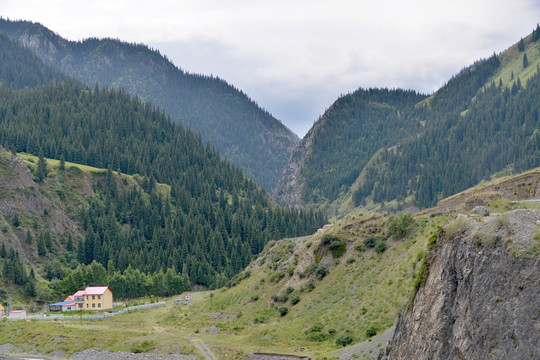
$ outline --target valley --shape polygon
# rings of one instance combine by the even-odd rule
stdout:
[[[160,302],[160,308],[132,311],[96,321],[82,318],[88,311],[77,311],[78,320],[0,319],[0,357],[59,359],[341,359],[476,359],[539,358],[539,313],[540,205],[540,27],[503,52],[482,59],[463,69],[432,95],[409,90],[360,88],[337,99],[298,143],[293,134],[246,95],[218,78],[188,74],[148,47],[110,39],[65,40],[38,23],[0,19],[0,214],[0,309],[46,315],[48,306],[90,286],[111,287],[114,297],[113,313],[135,305]]]

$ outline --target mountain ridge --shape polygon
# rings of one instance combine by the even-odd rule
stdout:
[[[339,99],[322,115],[291,156],[289,167],[273,192],[273,196],[290,205],[323,209],[333,216],[342,216],[359,206],[378,208],[389,205],[394,211],[414,207],[419,208],[433,206],[438,200],[470,186],[509,166],[514,166],[518,172],[539,165],[535,153],[538,149],[534,129],[540,127],[540,121],[535,114],[537,107],[536,92],[527,90],[527,86],[536,86],[540,61],[538,38],[530,35],[522,39],[522,49],[517,42],[503,53],[480,60],[462,70],[431,96],[418,99],[414,105],[402,109],[396,108],[393,117],[384,117],[384,112],[363,111],[363,103],[369,101],[369,91],[362,89]],[[367,153],[365,144],[347,143],[348,134],[361,134],[362,120],[372,127],[368,134],[380,143]],[[505,159],[489,160],[495,157],[494,142],[485,137],[488,130],[491,138],[502,139],[500,146],[510,150]],[[389,122],[398,129],[398,121],[405,123],[401,136],[384,136],[384,127]],[[473,169],[451,170],[469,163],[482,164]],[[525,128],[516,133],[521,118],[525,119]],[[348,161],[349,166],[339,168]],[[456,140],[447,140],[450,135]],[[333,122],[327,121],[334,115]],[[516,138],[510,143],[509,137]],[[529,62],[522,61],[526,56]],[[377,144],[368,140],[368,144]],[[340,122],[346,125],[337,126]],[[453,159],[461,159],[453,163]]]
[[[262,109],[244,93],[220,79],[212,76],[190,74],[171,63],[168,58],[142,44],[131,44],[115,39],[100,39],[92,38],[76,42],[66,40],[40,24],[23,21],[11,21],[0,18],[0,30],[33,50],[39,56],[57,68],[91,86],[97,83],[127,90],[130,94],[139,96],[143,101],[150,101],[165,110],[175,121],[179,121],[194,130],[201,132],[204,140],[209,140],[223,155],[241,168],[264,188],[270,191],[278,180],[293,148],[298,140],[291,131],[267,111]]]

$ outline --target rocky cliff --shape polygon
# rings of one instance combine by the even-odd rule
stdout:
[[[540,302],[537,297],[540,292],[540,258],[539,254],[540,222],[540,211],[522,209],[484,218],[460,216],[446,227],[429,253],[426,260],[428,270],[425,285],[420,287],[413,302],[400,315],[394,336],[384,354],[379,359],[532,359],[540,359]]]

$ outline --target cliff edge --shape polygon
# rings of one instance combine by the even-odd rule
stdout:
[[[386,350],[378,359],[454,359],[458,360],[491,359],[540,359],[540,302],[538,298],[540,291],[540,210],[521,209],[483,218],[460,215],[441,232],[426,258],[427,271],[424,285],[419,287],[415,297],[407,308],[403,309],[398,320],[395,333]]]

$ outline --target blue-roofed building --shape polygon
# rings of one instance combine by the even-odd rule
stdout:
[[[74,301],[63,301],[65,302],[60,302],[48,305],[49,309],[49,311],[72,311],[76,310],[76,306]]]

